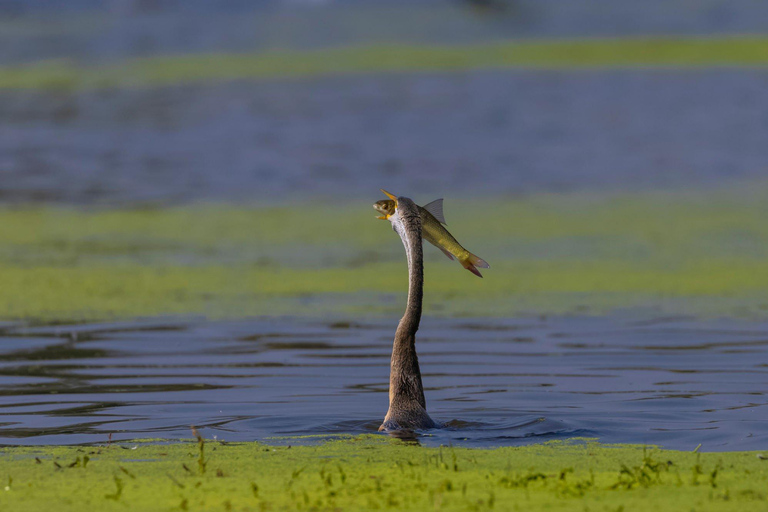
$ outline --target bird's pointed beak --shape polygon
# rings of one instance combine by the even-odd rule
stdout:
[[[394,200],[396,205],[397,205],[397,197],[383,189],[380,189],[382,192],[392,200]]]

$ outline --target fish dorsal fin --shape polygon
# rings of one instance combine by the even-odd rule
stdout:
[[[441,198],[426,204],[423,208],[435,217],[439,222],[443,224],[447,224],[444,217],[443,208],[443,199]]]

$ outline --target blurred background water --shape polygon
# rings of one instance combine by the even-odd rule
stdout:
[[[22,92],[6,93],[0,112],[3,134],[0,144],[5,178],[0,185],[0,198],[7,202],[48,201],[82,204],[176,203],[205,200],[268,201],[347,196],[360,198],[377,195],[379,187],[421,195],[514,194],[547,191],[701,186],[765,177],[768,167],[768,73],[761,70],[702,70],[682,71],[657,70],[577,71],[476,71],[472,73],[332,78],[301,82],[177,87],[134,91],[84,92],[56,95]],[[701,122],[704,116],[716,116],[716,122]]]
[[[77,0],[66,2],[51,0],[3,0],[0,4],[4,30],[0,34],[0,64],[57,58],[73,58],[88,62],[118,58],[196,52],[235,52],[281,48],[314,48],[387,42],[445,44],[475,43],[516,38],[555,38],[633,36],[727,35],[765,32],[768,25],[768,6],[758,0],[651,0],[643,2],[600,0],[426,0],[401,1],[361,0],[227,0],[216,2],[201,0]]]
[[[768,211],[760,197],[768,176],[768,57],[768,3],[758,0],[455,0],[385,1],[0,0],[0,279],[0,411],[0,443],[75,443],[146,437],[182,437],[192,423],[223,439],[240,440],[286,435],[370,432],[385,411],[388,350],[401,302],[392,293],[404,271],[398,242],[387,229],[372,233],[352,222],[333,229],[333,210],[312,210],[321,200],[373,225],[373,211],[351,210],[379,198],[379,187],[425,200],[443,196],[467,207],[447,211],[452,230],[493,264],[482,287],[436,255],[428,254],[428,296],[427,317],[490,314],[493,318],[426,320],[419,345],[431,411],[453,427],[423,440],[486,446],[590,435],[609,441],[656,443],[679,449],[766,449],[766,324],[663,315],[656,309],[616,316],[579,317],[596,306],[627,307],[623,292],[642,294],[645,305],[706,301],[711,316],[764,315]],[[491,44],[560,43],[558,65],[534,55],[527,65],[493,64],[399,69],[415,52],[424,61],[469,48],[479,63]],[[609,65],[584,63],[569,44],[587,40],[609,55],[627,37],[639,41],[639,52]],[[236,56],[264,57],[274,59],[267,75],[227,74],[209,68]],[[691,40],[722,42],[723,54],[703,65],[675,44]],[[212,321],[188,316],[225,308],[233,316],[267,315],[284,302],[292,317]],[[518,316],[522,302],[546,314],[567,295],[571,317]],[[352,66],[336,72],[333,50],[356,50]],[[747,64],[732,42],[746,40],[758,49],[755,64]],[[351,306],[369,323],[328,320]],[[653,41],[667,45],[677,64],[655,59]],[[141,65],[150,66],[163,83],[132,76]],[[295,76],[282,71],[297,61],[308,70]],[[716,192],[682,200],[687,192],[704,188]],[[201,74],[206,80],[187,80],[184,73]]]
[[[505,194],[599,188],[682,187],[764,177],[768,170],[768,73],[760,68],[675,69],[628,66],[624,69],[560,69],[460,70],[450,73],[420,72],[285,80],[277,76],[265,82],[240,80],[191,85],[45,91],[17,89],[0,92],[0,200],[111,204],[305,199],[314,195],[340,197],[369,195],[383,185],[411,193],[454,193]],[[457,45],[507,40],[625,36],[696,36],[763,34],[768,26],[768,5],[757,1],[532,1],[446,2],[189,2],[133,0],[60,2],[7,0],[0,4],[0,65],[15,66],[62,60],[86,66],[118,65],[128,58],[392,44]]]

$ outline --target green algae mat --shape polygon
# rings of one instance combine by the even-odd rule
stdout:
[[[209,54],[165,56],[129,60],[118,65],[95,67],[64,60],[36,62],[24,65],[0,67],[0,89],[38,89],[61,90],[121,87],[151,87],[197,83],[223,82],[242,79],[259,80],[282,78],[307,78],[359,73],[438,72],[511,67],[546,69],[581,68],[610,68],[648,66],[677,67],[716,67],[720,66],[765,67],[768,63],[768,38],[761,36],[734,36],[717,38],[619,38],[563,40],[524,40],[487,44],[432,46],[404,45],[375,45],[337,49],[298,51],[271,51],[253,54]]]
[[[370,317],[401,314],[407,283],[401,244],[387,223],[376,219],[371,204],[381,196],[373,190],[369,202],[306,202],[283,206],[254,205],[234,206],[202,204],[171,208],[117,209],[74,209],[50,206],[4,207],[0,216],[0,319],[44,322],[119,319],[164,315],[203,315],[209,318],[238,318],[267,315]],[[768,306],[768,183],[751,183],[741,187],[698,191],[536,195],[525,197],[476,199],[446,198],[445,209],[450,228],[459,241],[491,264],[483,280],[471,275],[431,246],[426,247],[425,314],[437,316],[515,316],[535,314],[601,314],[629,308],[648,308],[653,313],[762,319]],[[422,204],[436,198],[413,197]]]
[[[229,444],[204,441],[168,444],[139,443],[93,447],[33,447],[0,449],[0,510],[27,511],[49,510],[53,505],[57,511],[108,510],[166,511],[173,510],[415,510],[516,510],[683,511],[768,510],[768,459],[758,452],[703,453],[681,452],[638,446],[604,445],[586,440],[487,450],[452,447],[426,448],[376,436],[365,436],[328,441],[314,446],[272,446],[256,443]]]

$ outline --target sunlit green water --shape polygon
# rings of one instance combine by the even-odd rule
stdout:
[[[264,208],[203,205],[164,209],[85,210],[51,207],[32,207],[0,210],[0,317],[7,319],[32,318],[40,320],[112,318],[167,314],[201,314],[213,317],[290,314],[305,316],[354,313],[361,316],[399,313],[406,286],[406,270],[400,242],[387,223],[377,220],[369,202],[333,201]],[[629,307],[648,307],[660,312],[681,312],[718,316],[758,316],[768,306],[763,292],[768,286],[768,215],[765,184],[757,183],[725,190],[669,193],[539,195],[526,198],[497,198],[490,200],[445,200],[450,231],[468,248],[492,264],[480,280],[429,246],[426,250],[426,313],[433,315],[480,315],[503,316],[556,313],[601,313]]]
[[[0,450],[0,471],[6,491],[0,491],[0,503],[6,510],[37,511],[56,503],[57,510],[79,510],[96,507],[100,510],[380,510],[569,510],[762,510],[765,504],[768,464],[755,452],[704,454],[591,443],[553,443],[526,447],[486,450],[446,447],[431,449],[363,437],[325,443],[319,446],[275,447],[253,443],[235,444],[218,443],[159,445],[144,444],[119,446],[20,448]]]
[[[31,64],[0,68],[0,89],[61,89],[162,86],[206,82],[223,82],[241,79],[301,78],[346,74],[421,71],[452,71],[504,67],[555,69],[654,66],[675,67],[768,66],[768,38],[757,36],[734,36],[722,38],[647,38],[514,41],[492,44],[436,46],[402,45],[378,45],[308,51],[271,51],[248,54],[208,54],[150,57],[130,60],[116,64],[96,66],[82,66],[66,60],[44,61]]]

